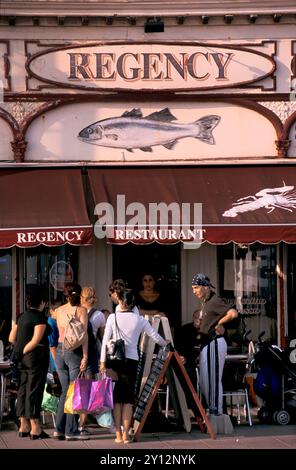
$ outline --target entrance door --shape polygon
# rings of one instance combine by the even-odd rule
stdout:
[[[163,298],[170,324],[173,329],[181,325],[181,300],[180,277],[180,245],[164,245],[154,244],[142,246],[129,243],[121,246],[113,245],[113,279],[122,278],[128,282],[130,287],[138,291],[142,290],[142,277],[146,274],[153,274],[157,281],[156,287]]]

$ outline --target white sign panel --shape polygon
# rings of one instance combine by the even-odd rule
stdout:
[[[124,163],[147,162],[151,163],[166,162],[191,162],[204,159],[239,158],[253,156],[276,156],[276,131],[268,119],[253,110],[225,103],[179,103],[165,102],[107,103],[88,102],[67,105],[48,112],[34,120],[27,131],[28,148],[25,160],[72,161],[90,161]],[[256,138],[260,134],[260,139]]]
[[[214,44],[186,43],[179,44],[141,43],[137,44],[127,43],[122,44],[116,43],[98,43],[85,46],[65,46],[51,50],[43,51],[33,55],[28,60],[27,66],[33,78],[58,86],[85,89],[130,90],[195,90],[236,87],[256,82],[265,78],[273,73],[275,69],[275,63],[273,59],[262,52],[239,46],[228,46]]]

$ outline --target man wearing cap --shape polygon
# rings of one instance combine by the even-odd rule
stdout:
[[[238,316],[236,309],[225,302],[213,292],[214,287],[211,283],[209,277],[204,274],[199,273],[194,275],[192,281],[192,290],[194,295],[201,301],[200,318],[201,347],[200,358],[200,389],[202,394],[207,402],[210,414],[215,415],[223,415],[223,402],[222,376],[227,350],[227,345],[223,336],[225,332],[224,325]]]

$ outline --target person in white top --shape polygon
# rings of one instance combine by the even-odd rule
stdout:
[[[136,298],[132,290],[127,288],[125,283],[118,280],[112,283],[110,287],[110,294],[114,301],[118,302],[118,306],[115,314],[110,314],[107,320],[102,344],[100,370],[101,374],[106,372],[106,346],[109,339],[119,339],[119,335],[125,342],[126,361],[119,364],[115,368],[118,375],[118,380],[115,384],[113,396],[114,400],[114,416],[116,432],[115,443],[126,443],[130,442],[128,432],[130,428],[135,400],[135,388],[137,369],[139,357],[138,354],[138,343],[141,332],[145,332],[149,336],[153,338],[155,342],[161,346],[166,346],[168,342],[159,335],[145,318],[140,315],[138,310],[135,306]],[[117,321],[118,329],[117,329],[115,320]]]

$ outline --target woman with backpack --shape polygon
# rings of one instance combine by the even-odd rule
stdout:
[[[60,440],[66,439],[67,440],[88,439],[88,437],[81,434],[78,429],[78,415],[64,413],[64,408],[67,391],[70,383],[76,379],[80,371],[86,371],[88,356],[88,334],[87,336],[88,320],[87,311],[85,307],[80,306],[81,286],[75,283],[71,283],[66,285],[64,292],[67,302],[56,310],[59,335],[58,345],[56,353],[56,365],[57,371],[62,387],[62,392],[59,402],[56,419],[56,430],[53,437]],[[78,334],[73,334],[75,327]]]

